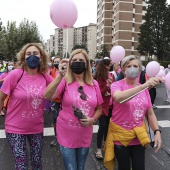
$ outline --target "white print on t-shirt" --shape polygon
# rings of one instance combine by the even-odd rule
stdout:
[[[68,126],[79,128],[83,127],[82,126],[80,122],[81,121],[72,122],[74,121],[70,120],[68,122]]]
[[[131,128],[136,126],[142,121],[146,111],[146,107],[145,109],[144,104],[146,100],[145,98],[139,95],[139,96],[134,97],[136,98],[131,99],[130,104],[131,105],[130,108],[129,112],[131,113],[129,118],[131,118],[127,121],[124,121],[123,126],[126,127]]]
[[[32,85],[30,86],[26,86],[27,96],[27,103],[28,107],[27,108],[28,110],[23,111],[22,116],[23,117],[31,118],[38,117],[39,114],[42,114],[42,109],[38,109],[41,104],[43,100],[43,98],[40,94],[41,90],[42,90],[42,86]],[[30,111],[29,109],[30,107]]]
[[[37,109],[42,102],[43,101],[43,97],[39,95],[42,89],[42,86],[32,85],[31,84],[29,91],[28,89],[27,94],[31,93],[30,94],[33,99],[31,103],[32,107],[35,109]]]
[[[43,111],[42,109],[38,109],[40,110],[28,111],[23,111],[22,113],[22,117],[29,118],[35,118],[40,116],[38,115],[42,115]]]

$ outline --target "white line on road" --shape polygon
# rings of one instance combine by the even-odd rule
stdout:
[[[161,109],[162,108],[170,108],[170,105],[156,105],[156,107]]]
[[[170,127],[170,121],[168,120],[161,120],[163,121],[158,121],[159,126],[163,127],[161,128]]]
[[[44,136],[54,136],[54,131],[53,127],[46,127],[48,128],[44,128]],[[163,121],[158,121],[159,126],[163,127],[161,128],[170,127],[170,121],[168,120],[161,120]],[[6,138],[5,131],[4,130],[0,130],[0,138]],[[97,133],[98,131],[99,126],[97,125],[93,125],[93,133]]]
[[[46,127],[48,128],[44,128],[44,136],[54,136],[54,128],[52,127]],[[5,131],[4,130],[0,130],[0,138],[6,138]],[[99,126],[97,125],[93,125],[93,133],[97,133],[98,131]]]

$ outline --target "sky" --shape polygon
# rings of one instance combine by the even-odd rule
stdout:
[[[42,35],[44,40],[50,39],[50,35],[53,35],[55,32],[55,28],[57,28],[53,23],[51,20],[50,15],[50,7],[53,1],[54,0],[0,0],[0,17],[2,21],[4,26],[6,26],[8,20],[11,21],[16,21],[17,24],[21,23],[24,18],[29,19],[29,21],[35,21],[37,25],[41,35]],[[78,12],[78,18],[74,26],[75,27],[87,26],[90,23],[96,23],[97,21],[97,0],[73,0],[77,8]]]
[[[50,7],[53,0],[0,0],[0,17],[2,21],[4,26],[6,26],[7,21],[16,21],[17,24],[21,23],[21,21],[25,18],[30,20],[28,21],[35,21],[42,36],[45,41],[51,37],[49,36],[55,34],[55,28],[57,28],[53,23],[51,20],[50,15]],[[74,23],[74,27],[79,27],[86,26],[90,23],[96,23],[97,21],[97,0],[73,0],[77,8],[78,12],[78,18],[75,24]],[[170,4],[170,0],[166,1]]]

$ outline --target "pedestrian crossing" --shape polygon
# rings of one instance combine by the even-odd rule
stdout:
[[[44,136],[54,136],[54,128],[52,127],[48,127],[44,128]],[[161,120],[163,121],[158,121],[158,125],[163,128],[165,128],[170,127],[170,121],[168,120]],[[0,130],[0,138],[6,138],[5,132],[4,129],[2,130]],[[93,125],[93,133],[97,133],[98,131],[99,126],[97,125]]]
[[[45,127],[44,130],[44,136],[54,136],[54,128],[52,127]],[[0,130],[0,138],[6,138],[5,132],[4,129],[2,130]],[[93,125],[93,133],[97,133],[98,131],[99,126],[97,125]]]
[[[44,130],[44,136],[54,136],[54,131],[53,127],[45,127]],[[168,120],[160,120],[162,121],[158,121],[159,126],[163,128],[167,128],[170,127],[170,121]],[[170,108],[170,105],[157,105],[157,108],[160,109],[166,109]],[[0,132],[0,138],[6,138],[5,132],[4,129],[1,129]],[[97,133],[98,131],[99,126],[97,125],[93,125],[93,133]]]

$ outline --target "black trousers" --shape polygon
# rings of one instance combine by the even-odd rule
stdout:
[[[108,128],[109,122],[111,117],[112,109],[109,110],[109,115],[107,116],[104,115],[100,116],[99,121],[99,129],[97,135],[97,148],[101,149],[102,145],[103,138],[105,142],[106,139],[108,130]]]
[[[107,134],[108,129],[108,125],[109,121],[107,116],[103,115],[101,117],[100,115],[99,122],[99,127],[97,135],[97,148],[100,148],[101,150],[102,144],[103,138],[105,142]]]
[[[151,88],[149,91],[150,96],[152,104],[154,104],[154,103],[156,96],[156,88]]]
[[[116,158],[118,163],[118,169],[121,170],[130,170],[132,165],[132,170],[145,170],[145,148],[141,145],[135,145],[124,147],[126,146],[118,145],[114,145],[114,149]]]

